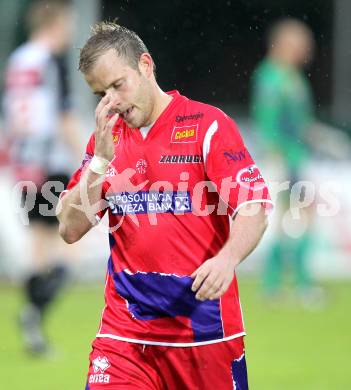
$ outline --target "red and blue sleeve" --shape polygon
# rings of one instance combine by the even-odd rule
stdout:
[[[226,211],[231,215],[235,215],[241,206],[247,204],[261,202],[265,208],[271,208],[272,203],[269,194],[267,186],[257,166],[251,156],[245,145],[235,122],[220,110],[217,110],[205,134],[203,142],[203,151],[206,173],[208,177],[215,185],[222,201],[230,208]]]

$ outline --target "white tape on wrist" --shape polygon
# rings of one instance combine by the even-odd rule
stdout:
[[[105,175],[109,162],[107,159],[94,155],[89,165],[89,169],[95,173],[103,175],[104,173]]]

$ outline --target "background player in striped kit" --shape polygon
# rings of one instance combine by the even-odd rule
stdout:
[[[30,36],[28,41],[16,48],[9,58],[6,75],[3,106],[4,110],[5,130],[9,145],[10,160],[14,170],[15,180],[33,182],[23,190],[23,202],[35,197],[35,205],[28,210],[31,251],[31,271],[24,283],[24,288],[26,303],[20,315],[20,323],[26,348],[33,354],[42,354],[47,352],[48,346],[43,330],[43,317],[48,307],[56,297],[66,278],[67,271],[60,253],[62,248],[57,231],[57,222],[54,211],[55,207],[49,199],[49,191],[58,194],[66,183],[81,146],[77,128],[77,120],[72,110],[66,69],[63,55],[71,41],[73,30],[73,10],[68,3],[56,1],[38,1],[31,4],[27,14],[27,24]],[[42,187],[48,181],[53,181],[57,187]]]

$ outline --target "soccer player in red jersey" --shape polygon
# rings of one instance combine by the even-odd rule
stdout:
[[[245,334],[235,272],[236,267],[257,245],[266,227],[266,211],[271,201],[264,181],[243,142],[235,123],[218,108],[188,99],[175,91],[164,93],[156,82],[152,58],[143,42],[134,32],[113,23],[98,23],[80,54],[80,68],[93,92],[102,97],[96,109],[96,127],[87,146],[85,158],[62,195],[58,211],[61,237],[68,243],[76,242],[98,222],[108,210],[111,255],[108,261],[105,290],[105,304],[99,329],[90,356],[90,365],[86,389],[247,389],[247,378],[243,338]]]

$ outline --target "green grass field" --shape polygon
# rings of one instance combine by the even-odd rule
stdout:
[[[351,283],[326,283],[327,301],[325,307],[315,310],[305,310],[292,300],[284,304],[268,305],[258,294],[256,282],[240,278],[241,299],[243,304],[247,334],[246,347],[250,386],[250,390],[346,390],[351,389]],[[84,286],[71,287],[59,301],[49,317],[47,325],[49,334],[57,353],[48,360],[31,358],[22,351],[21,342],[16,324],[17,313],[21,303],[21,297],[17,289],[3,285],[0,289],[1,294],[0,309],[1,317],[0,390],[73,390],[84,389],[90,343],[97,329],[103,304],[102,294],[103,286],[88,287]]]

